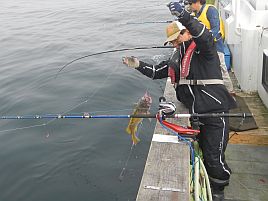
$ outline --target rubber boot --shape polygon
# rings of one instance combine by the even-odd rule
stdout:
[[[216,193],[218,194],[214,193],[212,195],[212,200],[215,201],[224,201],[224,193],[223,192],[221,193]]]
[[[216,190],[212,188],[212,200],[215,201],[224,201],[224,187],[223,187],[219,189],[217,187],[217,190]]]

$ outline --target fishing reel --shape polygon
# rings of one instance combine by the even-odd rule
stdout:
[[[195,116],[191,116],[193,117],[190,117],[189,121],[190,119],[190,122],[192,129],[199,130],[200,130],[200,125],[204,125],[199,121],[199,117]]]
[[[176,109],[176,107],[174,103],[172,102],[167,102],[165,97],[160,97],[159,100],[159,113],[165,115],[173,115],[175,113]]]

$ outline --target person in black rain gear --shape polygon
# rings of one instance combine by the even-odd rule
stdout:
[[[128,66],[134,68],[143,74],[153,79],[158,79],[170,77],[175,89],[177,98],[182,103],[188,108],[190,113],[228,113],[229,109],[236,108],[236,102],[229,93],[224,84],[220,68],[220,63],[213,37],[211,33],[194,17],[184,10],[184,4],[179,2],[169,4],[170,11],[175,5],[175,9],[172,14],[177,16],[180,22],[176,21],[168,25],[166,30],[167,38],[164,44],[171,43],[175,49],[169,60],[163,61],[157,65],[151,65],[139,60],[135,57],[124,57],[123,62]],[[229,137],[229,117],[217,118],[199,118],[200,124],[199,144],[203,152],[204,159],[204,163],[208,173],[211,185],[214,200],[224,200],[224,188],[229,182],[231,171],[226,162],[224,153],[226,148]]]

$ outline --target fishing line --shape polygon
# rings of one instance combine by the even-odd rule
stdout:
[[[46,126],[45,122],[44,124],[40,124],[29,126],[16,128],[12,129],[0,130],[1,133],[4,132],[12,131],[21,130],[33,128],[37,127],[41,127]]]
[[[136,144],[132,143],[129,154],[128,155],[127,160],[125,162],[124,166],[121,171],[121,172],[118,178],[120,182],[122,182],[124,178],[126,171],[127,166],[129,161],[131,157],[133,152],[133,147],[134,149],[135,145]]]
[[[59,73],[68,66],[73,63],[77,61],[88,57],[104,54],[118,52],[126,51],[139,50],[153,49],[168,48],[174,48],[170,46],[152,46],[150,47],[139,47],[129,48],[117,49],[104,51],[90,54],[77,58],[67,63],[59,69],[55,77],[55,79],[56,79]]]
[[[104,86],[112,74],[117,70],[118,66],[114,68],[113,68],[112,72],[108,74],[100,85],[93,90],[93,92],[89,95],[88,99],[87,99],[76,105],[75,105],[69,109],[63,112],[63,115],[70,112],[75,109],[86,103],[89,103],[87,102],[91,99],[92,101],[92,97],[96,95],[99,90]],[[47,125],[51,123],[57,119],[53,119],[49,121],[45,124]]]
[[[83,56],[73,60],[64,65],[58,72],[56,75],[56,78],[60,72],[69,65],[77,61],[88,57],[104,54],[116,52],[128,51],[135,50],[139,50],[154,49],[169,48],[173,48],[173,46],[153,46],[149,47],[141,47],[127,48],[111,50],[99,52]],[[117,71],[118,66],[115,68],[114,68],[112,72],[106,76],[106,77],[100,86],[94,90],[88,98],[84,101],[76,105],[70,109],[64,112],[63,114],[69,113],[69,112],[86,103],[101,89],[103,85],[105,85],[108,80],[113,73]],[[49,121],[48,121],[46,125],[56,120],[57,119],[53,119]],[[150,87],[146,86],[146,90],[150,89],[148,88]]]
[[[135,145],[134,141],[131,146],[130,151],[128,155],[127,160],[125,162],[124,167],[123,167],[119,176],[119,178],[118,176],[120,182],[122,182],[126,173],[126,170],[131,157],[132,156]],[[137,136],[135,137],[139,137],[140,129],[142,128],[143,124],[143,118],[141,122],[138,126],[138,128],[135,135]],[[149,88],[147,84],[146,91],[145,93],[147,93]],[[140,100],[141,102],[141,98],[139,101],[138,99],[138,104]],[[131,119],[130,120],[131,122]]]
[[[171,23],[174,21],[170,20],[166,20],[168,21],[151,21],[137,22],[127,22],[122,25],[133,25],[148,24],[164,24]]]
[[[93,100],[92,99],[92,98],[106,83],[109,79],[112,74],[116,71],[118,67],[115,67],[112,72],[107,75],[101,85],[100,85],[92,92],[90,96],[88,96],[88,99],[80,103],[75,105],[70,109],[67,110],[60,114],[60,116],[63,116],[68,113],[82,105],[89,102],[89,99]],[[42,115],[46,118],[45,116],[49,117],[51,119],[44,123],[28,126],[16,128],[1,130],[0,131],[0,132],[4,132],[20,130],[33,128],[47,126],[59,118],[56,117],[58,116],[54,114],[45,114],[47,115]],[[27,118],[23,118],[19,116],[12,116],[15,117],[14,118],[11,116],[7,117],[11,119],[39,119],[37,116],[39,115],[26,115],[24,116]],[[124,109],[120,110],[107,110],[107,112],[116,111],[131,111],[134,109]],[[98,111],[88,112],[91,114],[96,113],[105,112],[103,109],[102,111]],[[42,119],[40,114],[40,119],[40,120]],[[54,115],[54,117],[52,118],[50,117]],[[78,113],[74,113],[77,114],[78,114]],[[81,116],[81,113],[79,113],[80,114]],[[28,116],[28,118],[26,117]],[[3,117],[2,119],[4,119]],[[33,117],[30,117],[31,116]]]
[[[118,178],[119,178],[120,182],[122,182],[124,178],[126,171],[126,167],[127,169],[128,164],[133,152],[135,145],[136,144],[132,143],[129,154],[128,155],[127,160],[126,160],[123,168],[122,169],[120,174]],[[140,129],[142,125],[142,122],[138,128],[137,133],[138,134]]]
[[[100,85],[92,92],[90,96],[88,96],[88,99],[82,102],[63,112],[61,115],[62,116],[66,114],[84,104],[89,102],[89,98],[90,100],[103,86],[108,80],[111,75],[118,69],[116,68],[114,68],[114,70],[106,76],[105,80],[103,81],[101,85]],[[39,127],[47,126],[56,120],[57,120],[57,118],[53,118],[44,123],[28,126],[16,128],[1,130],[0,131],[0,132],[4,132],[20,130],[28,129],[32,128]],[[107,112],[118,111],[116,112],[123,111],[131,111],[134,109],[130,109],[126,108],[128,109],[114,110],[106,110],[106,113]],[[105,110],[98,111],[98,110],[96,111],[91,111],[88,113],[93,114],[101,113],[105,112]],[[30,119],[30,116],[32,116],[31,118],[34,119],[39,119],[34,117],[35,116],[39,116],[37,115],[28,115],[29,119]],[[56,114],[47,114],[43,116],[51,116]],[[74,113],[74,115],[77,114],[81,115],[81,113]],[[17,118],[16,117],[15,115],[13,119]],[[19,118],[18,118],[16,119],[21,119]],[[8,118],[10,118],[9,116]],[[40,119],[41,121],[41,118]]]
[[[107,75],[102,83],[96,88],[93,91],[88,98],[88,99],[78,104],[73,106],[72,108],[67,110],[62,113],[63,115],[73,110],[86,103],[103,87],[113,73],[117,70],[118,66],[115,68],[113,68],[113,71]],[[34,125],[30,126],[22,127],[11,129],[0,130],[0,132],[4,132],[20,130],[33,128],[38,127],[47,126],[56,120],[56,117],[55,119],[51,119],[46,122],[46,123]]]
[[[75,59],[68,63],[63,66],[58,72],[57,76],[59,73],[61,71],[66,67],[72,63],[81,59],[86,58],[92,56],[104,54],[108,53],[124,51],[133,50],[151,49],[164,48],[174,48],[170,46],[153,46],[151,47],[142,47],[126,48],[122,49],[110,50],[102,52],[95,53],[88,55]],[[63,115],[75,109],[84,104],[89,102],[89,98],[90,100],[94,95],[98,94],[97,93],[103,86],[108,80],[113,73],[117,71],[118,66],[115,68],[113,68],[113,71],[107,75],[102,83],[91,93],[85,101],[82,101],[82,102],[63,112],[62,115]],[[0,130],[0,132],[4,132],[20,130],[33,128],[38,127],[47,126],[56,120],[56,117],[55,119],[51,119],[45,123],[41,124],[34,125],[30,126],[22,127],[10,129]]]

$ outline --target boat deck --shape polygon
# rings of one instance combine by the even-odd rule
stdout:
[[[232,174],[230,184],[226,189],[225,194],[226,200],[233,201],[266,201],[268,197],[268,159],[267,155],[268,151],[268,110],[263,104],[257,93],[244,93],[240,90],[236,79],[232,71],[230,74],[235,88],[236,94],[244,98],[250,110],[254,114],[254,118],[259,129],[250,130],[241,132],[230,132],[230,138],[226,153],[226,159],[229,165],[232,170]]]

